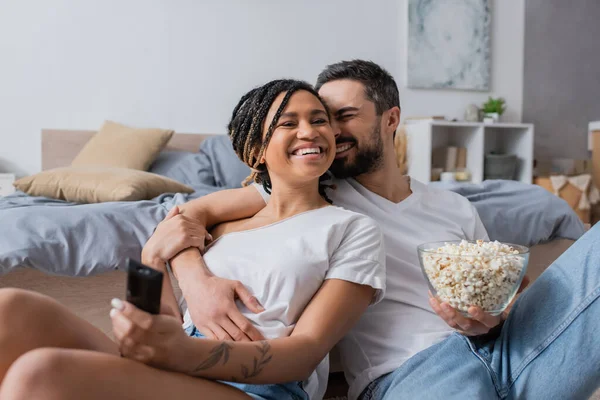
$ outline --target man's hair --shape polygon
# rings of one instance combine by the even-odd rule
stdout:
[[[253,89],[243,96],[233,110],[232,116],[227,128],[234,150],[240,159],[251,168],[252,174],[245,180],[244,185],[252,181],[261,184],[267,193],[271,192],[271,181],[265,164],[261,164],[261,160],[272,136],[275,127],[292,94],[299,90],[304,90],[314,95],[323,105],[327,112],[327,107],[322,101],[318,94],[310,84],[303,81],[287,79],[281,79],[269,82],[262,86]],[[263,125],[270,108],[277,96],[282,92],[286,93],[269,126],[263,140]],[[320,185],[319,191],[324,198],[329,201],[324,191],[325,187]]]
[[[366,98],[375,104],[377,114],[380,115],[384,112],[395,106],[400,107],[399,94],[397,85],[393,77],[384,69],[372,61],[358,60],[344,61],[329,65],[319,74],[315,89],[318,91],[324,84],[332,81],[346,79],[360,82],[364,85]]]

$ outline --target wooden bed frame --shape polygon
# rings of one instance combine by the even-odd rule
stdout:
[[[41,134],[42,144],[42,169],[46,170],[61,167],[68,166],[80,151],[83,147],[96,132],[88,130],[66,130],[44,129]],[[204,139],[214,135],[208,134],[175,133],[167,145],[166,149],[171,150],[196,152]]]
[[[106,333],[111,335],[111,327],[108,315],[110,308],[109,302],[112,297],[123,297],[125,278],[124,273],[119,271],[83,278],[61,277],[51,276],[32,269],[20,269],[0,278],[0,287],[18,287],[37,291],[55,298],[72,309],[76,314],[89,321]],[[74,158],[96,131],[88,131],[43,129],[42,134],[42,168],[45,170],[69,165]],[[574,242],[570,240],[560,239],[549,243],[532,247],[528,274],[533,281],[561,254]],[[202,142],[212,134],[175,134],[167,145],[167,149],[196,152]],[[329,395],[344,395],[344,383],[340,384],[338,375],[338,382],[330,381]],[[331,351],[331,372],[341,371],[337,351]],[[176,286],[176,291],[180,296],[180,292]]]

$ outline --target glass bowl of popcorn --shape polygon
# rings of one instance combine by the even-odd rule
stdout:
[[[529,259],[529,251],[527,247],[495,241],[475,241],[459,240],[426,243],[418,246],[418,253],[421,267],[433,296],[437,297],[440,302],[446,302],[467,317],[469,306],[478,306],[488,313],[495,315],[501,314],[512,301],[525,275]]]

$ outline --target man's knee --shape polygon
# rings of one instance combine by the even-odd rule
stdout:
[[[30,351],[23,355],[14,362],[7,373],[2,383],[2,387],[1,394],[7,398],[12,399],[43,399],[47,400],[60,399],[66,395],[65,391],[68,386],[68,382],[69,362],[67,354],[64,350],[52,348],[41,348]]]

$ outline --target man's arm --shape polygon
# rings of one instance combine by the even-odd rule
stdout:
[[[207,231],[217,224],[251,217],[266,206],[262,197],[255,188],[248,186],[240,189],[233,189],[216,192],[191,201],[178,207],[181,213],[204,226]],[[170,260],[171,267],[182,288],[186,283],[183,279],[194,278],[187,281],[194,282],[198,279],[202,280],[213,276],[206,267],[198,247],[189,247]]]
[[[234,302],[238,297],[251,311],[258,312],[263,310],[258,302],[246,289],[242,283],[214,277],[206,266],[199,249],[204,247],[204,234],[198,232],[190,239],[176,244],[173,230],[165,230],[161,232],[157,230],[153,236],[152,241],[162,246],[175,245],[178,249],[167,253],[176,254],[170,261],[171,267],[187,302],[192,319],[197,328],[206,336],[222,340],[258,340],[262,338],[260,334],[247,319],[242,316]],[[181,214],[177,223],[183,227],[193,221],[197,225],[202,225],[209,228],[223,222],[245,218],[253,216],[265,206],[265,201],[256,189],[250,186],[245,188],[220,191],[191,201],[178,207]],[[143,252],[149,265],[164,264],[167,260],[154,249],[146,250],[146,245]],[[188,226],[188,231],[196,228]]]
[[[219,191],[188,202],[180,206],[182,214],[187,215],[196,220],[203,223],[208,230],[219,223],[252,217],[259,211],[265,207],[265,201],[257,190],[253,186],[249,186],[242,188]]]
[[[495,316],[489,314],[479,307],[471,306],[468,311],[471,317],[467,318],[446,303],[440,303],[440,301],[430,295],[429,301],[432,308],[450,327],[457,330],[465,336],[475,336],[485,334],[502,324],[506,318],[518,296],[525,290],[529,283],[529,278],[525,276],[516,295],[510,304],[501,315]],[[473,224],[467,234],[467,239],[472,240],[479,240],[490,241],[487,231],[480,218],[477,209],[470,203],[470,208],[472,215],[471,220]]]

